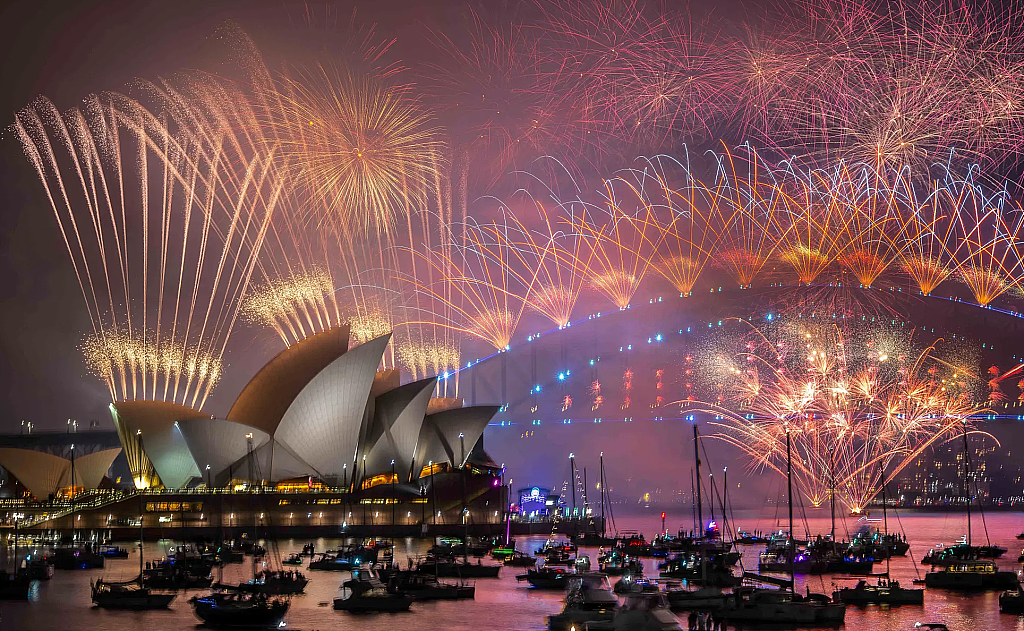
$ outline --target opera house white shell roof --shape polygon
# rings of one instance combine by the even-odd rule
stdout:
[[[401,480],[415,478],[429,461],[462,466],[498,408],[493,406],[460,407],[428,415],[436,380],[432,378],[398,386],[398,374],[377,372],[391,335],[381,336],[349,349],[347,327],[316,334],[286,349],[263,367],[244,388],[224,420],[176,404],[146,401],[112,403],[111,412],[127,452],[136,449],[144,458],[127,457],[135,480],[144,479],[149,464],[165,487],[178,489],[198,477],[219,486],[234,478],[273,481],[308,475],[338,483],[395,471]]]

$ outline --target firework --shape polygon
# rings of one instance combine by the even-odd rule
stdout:
[[[434,177],[433,167],[441,147],[429,120],[406,91],[388,86],[373,78],[358,75],[343,69],[321,66],[312,71],[299,73],[298,78],[284,77],[278,98],[283,105],[284,119],[272,121],[279,128],[285,157],[309,189],[309,194],[346,228],[389,233],[394,229],[398,216],[406,211],[411,200],[423,200]]]
[[[216,130],[190,128],[176,129],[137,102],[119,95],[89,98],[83,108],[60,114],[50,102],[40,99],[17,115],[14,127],[25,152],[43,184],[72,261],[92,322],[92,333],[83,347],[89,366],[106,381],[113,400],[160,399],[201,407],[220,376],[220,361],[233,329],[283,183],[274,177],[271,154],[253,154],[243,164],[231,163]]]
[[[835,326],[799,322],[769,331],[759,331],[747,323],[735,324],[747,332],[734,337],[730,351],[716,352],[710,360],[716,382],[710,386],[715,401],[709,404],[683,402],[685,408],[709,411],[716,415],[717,437],[737,447],[750,456],[752,468],[786,471],[786,434],[792,439],[794,478],[803,495],[816,507],[827,500],[834,487],[837,499],[854,509],[864,508],[879,491],[880,470],[884,467],[889,476],[895,475],[929,447],[957,435],[984,411],[985,400],[978,398],[980,380],[975,362],[952,349],[942,352],[933,345],[923,348],[902,330],[866,327],[847,334]]]

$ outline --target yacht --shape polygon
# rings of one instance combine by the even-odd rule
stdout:
[[[310,561],[307,569],[311,570],[334,571],[352,571],[362,566],[364,560],[352,553],[344,552],[335,554],[325,553],[320,553]]]
[[[1024,614],[1024,593],[1019,585],[1014,589],[1005,591],[999,595],[999,605],[1001,613],[1018,614]]]
[[[994,561],[979,559],[957,561],[948,565],[939,571],[928,572],[925,576],[925,583],[927,587],[954,589],[1014,589],[1017,585],[1017,574],[1010,571],[1000,571]]]
[[[533,588],[540,589],[545,589],[564,590],[568,582],[569,577],[574,574],[566,568],[542,566],[541,568],[528,570],[526,574],[516,575],[517,581],[527,581]]]
[[[845,587],[833,592],[833,599],[838,602],[856,605],[877,604],[900,605],[906,604],[913,605],[923,604],[923,589],[907,588],[901,586],[898,581],[880,577],[876,585],[871,585],[865,580],[859,580],[854,588]]]
[[[417,568],[421,573],[432,574],[442,577],[469,578],[498,578],[502,565],[486,564],[479,560],[474,564],[465,559],[460,560],[452,557],[445,558],[429,557],[427,559],[419,563]]]
[[[216,592],[202,597],[193,597],[190,601],[195,615],[208,626],[218,628],[255,628],[272,629],[280,626],[289,607],[289,601],[279,598],[268,598],[264,593]]]
[[[817,626],[836,626],[842,624],[845,619],[845,605],[833,602],[823,595],[813,595],[806,597],[784,589],[739,588],[733,592],[732,597],[726,600],[719,612],[724,619],[731,622],[767,623],[786,625]]]
[[[409,611],[413,598],[407,594],[392,592],[368,570],[357,570],[352,572],[352,578],[342,584],[343,596],[335,599],[333,603],[334,609],[355,612],[390,612]],[[346,590],[348,595],[344,596]]]
[[[301,572],[293,571],[271,571],[265,570],[256,574],[252,580],[238,585],[237,589],[242,591],[262,593],[270,595],[289,595],[302,593],[309,581]]]
[[[145,610],[167,608],[177,595],[173,593],[158,593],[145,586],[141,576],[135,580],[123,582],[108,582],[100,579],[91,585],[91,594],[92,602],[100,608],[113,609]]]
[[[473,599],[475,595],[475,586],[471,585],[447,583],[441,581],[435,576],[414,571],[401,570],[391,573],[388,583],[388,591],[407,595],[418,601],[437,600]]]
[[[619,607],[618,599],[608,587],[607,575],[599,573],[583,573],[574,575],[568,578],[565,605],[562,612],[548,617],[549,627],[552,631],[567,631],[574,628],[578,629],[595,622],[611,621]]]
[[[717,611],[722,608],[729,596],[717,587],[705,587],[693,590],[680,588],[670,589],[665,594],[670,607],[675,610]]]
[[[598,631],[682,631],[677,620],[670,610],[664,594],[658,593],[642,593],[628,596],[610,621],[590,623],[586,625],[587,630]]]

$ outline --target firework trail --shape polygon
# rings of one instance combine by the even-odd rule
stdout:
[[[229,166],[222,138],[215,134],[204,136],[191,127],[177,130],[127,96],[90,97],[83,108],[62,113],[42,98],[17,114],[14,128],[43,185],[66,244],[92,321],[92,330],[82,347],[88,365],[107,383],[112,399],[159,399],[201,407],[220,377],[222,356],[232,332],[283,183],[274,177],[271,154],[252,155],[245,165]]]
[[[827,501],[834,487],[837,499],[855,511],[864,508],[879,491],[880,465],[893,477],[931,446],[959,435],[985,408],[985,400],[976,396],[983,381],[967,367],[974,362],[957,349],[943,349],[934,344],[924,347],[900,329],[862,327],[848,334],[836,326],[800,322],[761,331],[746,322],[738,322],[743,332],[727,341],[727,350],[713,353],[709,360],[713,403],[681,402],[685,409],[715,413],[716,437],[746,452],[753,470],[771,469],[783,475],[786,468],[786,434],[790,436],[794,448],[793,469],[799,491],[816,507]]]

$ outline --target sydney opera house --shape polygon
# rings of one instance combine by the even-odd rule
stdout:
[[[37,499],[51,497],[70,487],[80,492],[74,518],[78,527],[115,528],[127,526],[138,515],[138,500],[128,500],[129,494],[93,491],[122,450],[135,488],[143,490],[147,519],[167,527],[201,528],[213,526],[322,527],[376,523],[406,525],[480,523],[500,521],[503,489],[500,469],[483,450],[483,433],[498,406],[463,406],[462,399],[434,398],[436,377],[401,384],[398,370],[379,370],[390,334],[350,347],[348,327],[337,327],[307,338],[281,352],[254,375],[222,419],[175,403],[147,400],[119,401],[109,405],[121,448],[102,449],[74,460],[30,449],[0,448],[0,465]],[[58,527],[71,516],[54,514],[39,527]]]

